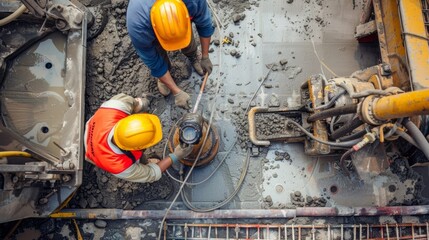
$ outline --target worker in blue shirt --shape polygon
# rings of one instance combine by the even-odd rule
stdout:
[[[161,94],[166,96],[173,92],[175,99],[175,104],[180,107],[190,110],[190,96],[177,86],[169,71],[171,65],[166,51],[170,51],[181,50],[184,55],[188,57],[197,73],[202,75],[206,72],[211,73],[213,66],[209,58],[208,52],[211,36],[214,30],[209,9],[206,0],[130,0],[127,11],[127,28],[132,42],[139,56],[150,69],[153,76],[158,78],[157,86]],[[199,36],[201,44],[201,55],[199,58],[198,48],[192,32],[191,21],[195,23]]]

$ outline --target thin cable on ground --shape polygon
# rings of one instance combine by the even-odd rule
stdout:
[[[266,81],[268,77],[271,72],[274,65],[275,64],[272,64],[264,78],[259,85],[257,89],[248,103],[247,107],[246,108],[245,113],[247,113],[250,107],[251,103],[255,97],[256,95],[259,91],[264,82]]]
[[[208,126],[207,131],[210,131],[211,125],[214,115],[217,98],[219,92],[221,80],[222,58],[222,44],[220,44],[219,49],[219,63],[218,80],[215,93],[214,101],[212,107],[211,114]],[[176,201],[186,182],[191,174],[193,169],[195,166],[197,161],[195,161],[189,172],[181,185],[179,190],[166,212],[160,224],[160,227],[158,236],[158,240],[162,239],[161,238],[163,227],[167,216],[172,207]],[[215,19],[219,33],[219,41],[223,40],[222,39],[222,35],[220,26],[222,26],[221,22],[219,18],[214,10],[208,1],[207,2],[212,12],[215,17]],[[208,136],[208,134],[207,134],[200,149],[200,151],[196,159],[200,159],[199,158]]]
[[[235,146],[237,142],[238,139],[236,138],[234,142],[230,148],[220,162],[212,172],[209,176],[199,182],[186,182],[185,184],[188,186],[194,186],[199,185],[205,182],[211,178],[217,171],[221,166],[229,155],[229,154]],[[180,180],[171,175],[167,168],[167,170],[166,171],[169,177],[173,179],[175,181],[182,184],[184,182]],[[165,151],[163,155],[165,156]]]
[[[311,39],[312,44],[314,52],[320,64],[324,67],[332,74],[333,74],[334,77],[338,77],[338,75],[327,66],[320,58],[317,52],[313,39]],[[325,75],[322,66],[321,68],[322,74]]]
[[[209,208],[198,208],[192,205],[192,204],[187,197],[185,192],[181,190],[181,194],[183,201],[188,208],[196,212],[209,212],[217,209],[222,207],[230,202],[236,195],[241,188],[242,183],[243,184],[250,162],[250,151],[248,148],[246,159],[243,164],[243,168],[238,182],[236,187],[232,193],[225,199],[221,202]]]

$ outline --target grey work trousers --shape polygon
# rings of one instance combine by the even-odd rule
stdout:
[[[192,32],[191,36],[191,40],[189,45],[181,50],[181,51],[191,62],[191,63],[195,61],[197,57],[197,53],[198,47],[194,37],[194,33]],[[155,41],[155,46],[158,52],[164,60],[165,61],[168,63],[168,69],[171,70],[171,62],[167,54],[167,51],[164,49],[162,47],[158,41]]]

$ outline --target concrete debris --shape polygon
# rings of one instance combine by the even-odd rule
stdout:
[[[234,23],[235,24],[239,24],[240,21],[244,20],[246,15],[243,13],[239,14],[235,14],[232,16],[232,20]]]
[[[321,197],[313,197],[309,196],[303,197],[301,192],[299,191],[295,191],[295,192],[290,194],[291,203],[295,206],[298,207],[325,207],[327,202],[325,198]]]
[[[107,222],[103,220],[97,219],[94,223],[95,226],[99,228],[105,228],[107,226]]]

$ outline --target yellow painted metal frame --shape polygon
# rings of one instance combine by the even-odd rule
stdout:
[[[376,13],[376,21],[378,26],[379,21],[382,21],[384,27],[385,39],[387,49],[383,61],[386,59],[391,66],[392,70],[392,75],[393,85],[407,91],[411,89],[408,71],[407,62],[406,51],[403,42],[400,19],[397,2],[390,0],[376,0],[374,7],[376,12],[379,7],[380,14],[381,19],[378,19]],[[379,6],[377,2],[381,2]]]
[[[429,44],[425,26],[424,23],[421,0],[398,0],[399,9],[402,28],[402,32],[406,49],[409,68],[412,84],[412,88],[416,90],[419,89],[429,88]]]
[[[379,120],[387,120],[400,118],[419,115],[424,115],[429,114],[429,89],[420,90],[389,96],[383,97],[375,101],[372,110],[375,118]]]

